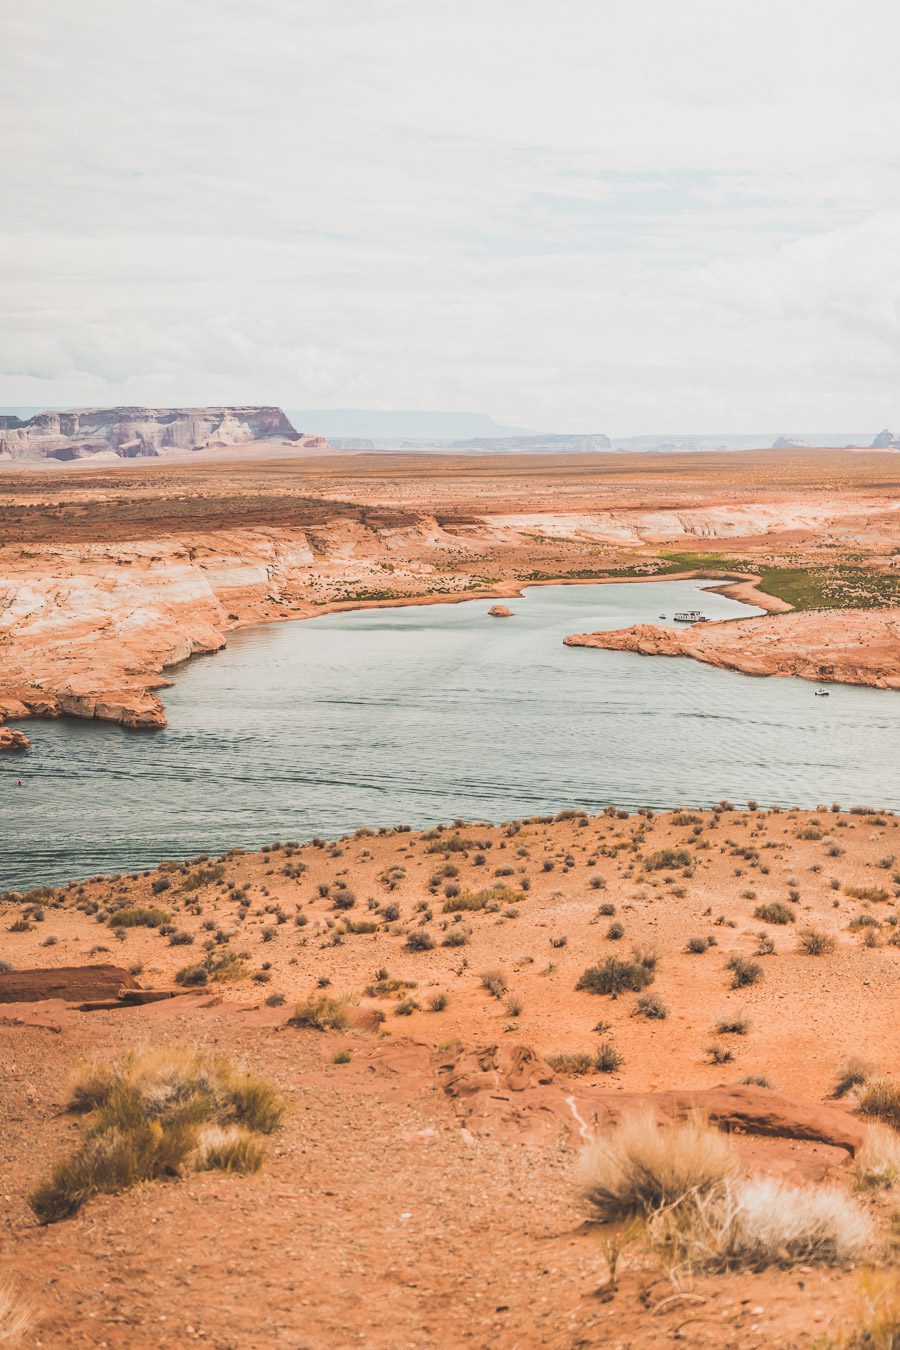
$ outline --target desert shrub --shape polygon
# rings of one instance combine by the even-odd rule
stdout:
[[[690,1194],[703,1192],[719,1186],[736,1171],[736,1155],[729,1141],[699,1116],[664,1127],[650,1112],[627,1115],[609,1135],[599,1138],[584,1151],[581,1161],[581,1182],[587,1202],[605,1219],[620,1219],[635,1215],[646,1215],[660,1207],[677,1203]]]
[[[448,1002],[448,998],[445,992],[437,992],[428,997],[428,1009],[433,1012],[440,1012],[446,1009]]]
[[[845,1096],[853,1089],[862,1085],[871,1078],[874,1072],[874,1067],[868,1062],[854,1056],[850,1056],[843,1063],[839,1071],[838,1078],[832,1093],[833,1098],[841,1098]]]
[[[702,954],[706,952],[712,944],[708,938],[703,936],[696,936],[688,939],[686,946],[686,952],[690,954]]]
[[[562,1053],[547,1057],[547,1062],[554,1071],[564,1076],[583,1076],[594,1072],[594,1058],[589,1054],[581,1052]]]
[[[726,968],[732,971],[732,988],[739,988],[756,984],[762,977],[762,969],[757,963],[739,956],[734,956],[726,964]]]
[[[692,861],[690,853],[684,849],[678,849],[664,848],[649,855],[643,862],[645,871],[670,870],[690,866]]]
[[[163,875],[155,878],[151,884],[151,892],[155,895],[160,894],[171,888],[171,879]]]
[[[610,1041],[599,1044],[594,1060],[594,1066],[597,1072],[606,1073],[618,1072],[624,1063],[624,1057]]]
[[[590,967],[583,972],[576,985],[576,990],[585,990],[595,994],[616,996],[625,992],[639,992],[652,983],[655,977],[655,958],[635,953],[635,958],[630,961],[608,956],[600,965]]]
[[[638,998],[632,1012],[631,1016],[640,1016],[652,1020],[665,1020],[669,1014],[668,1008],[656,994],[648,994]]]
[[[203,962],[196,963],[179,969],[174,976],[176,983],[187,986],[203,986],[210,982],[222,982],[232,979],[239,979],[244,973],[244,961],[234,953],[222,952],[216,953],[210,952]]]
[[[421,952],[430,950],[436,945],[433,937],[426,929],[418,928],[410,931],[407,935],[405,944],[408,950],[416,952]]]
[[[732,1062],[734,1058],[733,1052],[729,1049],[716,1044],[712,1044],[707,1047],[706,1053],[710,1064],[719,1065]]]
[[[476,892],[464,891],[458,895],[447,899],[443,906],[443,912],[448,913],[484,910],[521,902],[524,898],[523,892],[507,886],[494,886]]]
[[[775,901],[757,906],[754,912],[754,917],[768,923],[783,925],[795,922],[795,913],[791,906],[780,901]]]
[[[358,920],[356,921],[347,919],[344,925],[344,931],[351,935],[364,935],[373,933],[378,931],[379,926],[378,922],[370,920]]]
[[[240,1135],[275,1130],[282,1120],[285,1106],[271,1086],[249,1074],[237,1075],[228,1061],[209,1059],[181,1046],[130,1054],[110,1065],[87,1066],[73,1080],[69,1109],[89,1116],[79,1147],[55,1166],[50,1178],[34,1191],[28,1200],[41,1223],[51,1223],[75,1213],[91,1196],[101,1193],[115,1194],[136,1184],[181,1174],[192,1156],[196,1160],[202,1156],[202,1130],[208,1126],[236,1129]]]
[[[834,939],[820,930],[811,927],[800,930],[798,948],[804,954],[815,956],[826,954],[833,951],[835,947]]]
[[[608,926],[606,933],[606,938],[611,941],[616,941],[620,940],[624,937],[625,929],[621,922],[617,921]]]
[[[316,1029],[320,1031],[344,1029],[348,1025],[347,999],[312,994],[302,1003],[298,1004],[293,1014],[288,1020],[288,1026]]]
[[[859,1111],[864,1115],[872,1117],[900,1129],[900,1082],[884,1077],[871,1079],[866,1084],[858,1102]]]
[[[900,1181],[900,1137],[891,1128],[875,1125],[868,1128],[865,1139],[854,1159],[854,1172],[857,1184],[862,1189],[889,1188]]]
[[[206,885],[210,885],[221,879],[224,875],[225,869],[224,864],[218,863],[208,866],[202,866],[187,874],[181,884],[180,888],[183,892],[196,890]]]
[[[859,887],[849,886],[845,888],[845,894],[851,897],[859,900],[879,903],[887,901],[890,897],[888,892],[884,888],[878,887]]]
[[[490,970],[483,973],[480,978],[482,988],[492,996],[500,1000],[507,991],[508,985],[505,975],[500,970]]]
[[[180,968],[175,974],[174,978],[176,983],[189,987],[206,985],[209,980],[209,973],[205,961]]]
[[[746,1035],[749,1029],[750,1024],[750,1020],[746,1015],[740,1014],[724,1018],[719,1021],[716,1026],[716,1033],[720,1035],[730,1034],[733,1035]]]
[[[456,948],[465,945],[469,942],[471,935],[471,931],[460,926],[455,926],[449,930],[443,940],[442,945],[449,948]]]

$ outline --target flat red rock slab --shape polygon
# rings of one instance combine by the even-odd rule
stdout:
[[[118,998],[121,991],[139,989],[137,982],[125,969],[109,964],[61,967],[50,969],[35,968],[0,973],[0,1004],[25,1002],[32,1003],[50,999],[62,999],[68,1002],[93,1001]]]

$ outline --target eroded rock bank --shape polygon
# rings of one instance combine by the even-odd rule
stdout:
[[[706,664],[754,675],[795,676],[814,681],[852,684],[900,690],[900,608],[880,610],[837,610],[796,612],[792,614],[696,624],[680,630],[642,624],[623,629],[571,635],[563,639],[566,645],[662,656],[687,656]]]
[[[22,472],[4,476],[7,506],[0,527],[0,719],[64,715],[109,720],[137,728],[164,726],[163,671],[194,655],[219,650],[235,628],[348,608],[485,598],[506,601],[531,584],[637,583],[656,578],[714,577],[722,593],[771,611],[791,609],[787,602],[755,588],[755,579],[766,567],[844,587],[852,548],[851,604],[895,604],[895,610],[846,609],[727,625],[727,641],[709,624],[701,637],[652,629],[632,637],[583,635],[571,641],[689,654],[737,669],[890,685],[900,677],[900,658],[893,632],[878,615],[896,613],[896,492],[882,459],[818,455],[807,465],[794,456],[673,458],[670,462],[615,456],[478,457],[336,456],[180,465],[135,459],[115,470],[84,464],[61,476]]]

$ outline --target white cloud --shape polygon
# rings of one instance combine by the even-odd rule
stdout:
[[[896,242],[900,207],[900,143],[895,55],[900,22],[894,0],[628,0],[256,0],[133,0],[32,0],[3,19],[6,65],[0,95],[4,174],[0,234],[0,403],[276,401],[283,405],[477,408],[518,424],[589,430],[859,429],[897,419],[900,295]]]

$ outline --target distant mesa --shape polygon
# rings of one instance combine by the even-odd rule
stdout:
[[[499,423],[486,414],[437,411],[393,411],[354,409],[319,409],[290,414],[297,423],[313,428],[326,437],[333,449],[428,451],[435,448],[466,453],[583,453],[612,449],[612,444],[608,436],[601,434],[562,434],[544,433]]]
[[[883,429],[874,439],[871,444],[871,448],[880,449],[900,449],[900,437],[896,436],[888,429]]]
[[[560,434],[528,435],[494,438],[478,438],[454,442],[452,448],[462,451],[491,451],[495,453],[527,453],[542,454],[565,453],[589,453],[609,449],[613,446],[607,435],[594,433],[590,434]]]
[[[780,437],[773,443],[772,448],[778,450],[801,449],[809,448],[805,443],[799,440],[784,437]]]
[[[280,441],[305,450],[328,450],[328,443],[322,436],[307,436],[297,431],[279,407],[242,406],[238,407],[173,408],[120,407],[41,412],[25,420],[13,415],[0,416],[0,458],[70,461],[101,454],[122,459],[153,458],[185,452],[238,446],[253,442]]]

